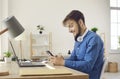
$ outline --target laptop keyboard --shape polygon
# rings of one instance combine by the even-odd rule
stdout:
[[[20,62],[21,65],[45,65],[43,63],[39,62]]]
[[[20,62],[21,65],[31,65],[33,63],[29,62]]]

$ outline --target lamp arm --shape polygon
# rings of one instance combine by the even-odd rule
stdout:
[[[0,30],[0,35],[9,30],[8,29],[7,27],[6,29],[5,29],[1,31]]]

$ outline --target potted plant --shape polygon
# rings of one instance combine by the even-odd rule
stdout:
[[[95,34],[98,30],[98,28],[97,27],[93,27],[92,29],[91,27],[91,31],[95,32]]]
[[[11,57],[12,53],[8,51],[6,52],[4,52],[4,59],[6,63],[9,62],[11,62]]]
[[[118,44],[118,49],[120,49],[120,36],[118,36],[118,40],[119,46]]]
[[[38,25],[37,28],[38,29],[40,34],[42,34],[42,33],[44,29],[44,27],[40,25]]]

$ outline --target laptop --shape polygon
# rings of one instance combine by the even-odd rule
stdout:
[[[46,65],[44,63],[40,62],[27,61],[20,61],[16,55],[14,48],[11,41],[10,40],[10,44],[12,48],[13,52],[14,55],[16,59],[19,66],[20,67],[44,67]]]

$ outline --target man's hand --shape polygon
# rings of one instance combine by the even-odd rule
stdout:
[[[64,60],[63,56],[54,56],[50,57],[50,62],[54,64],[55,65],[59,66],[63,66],[64,64]]]

